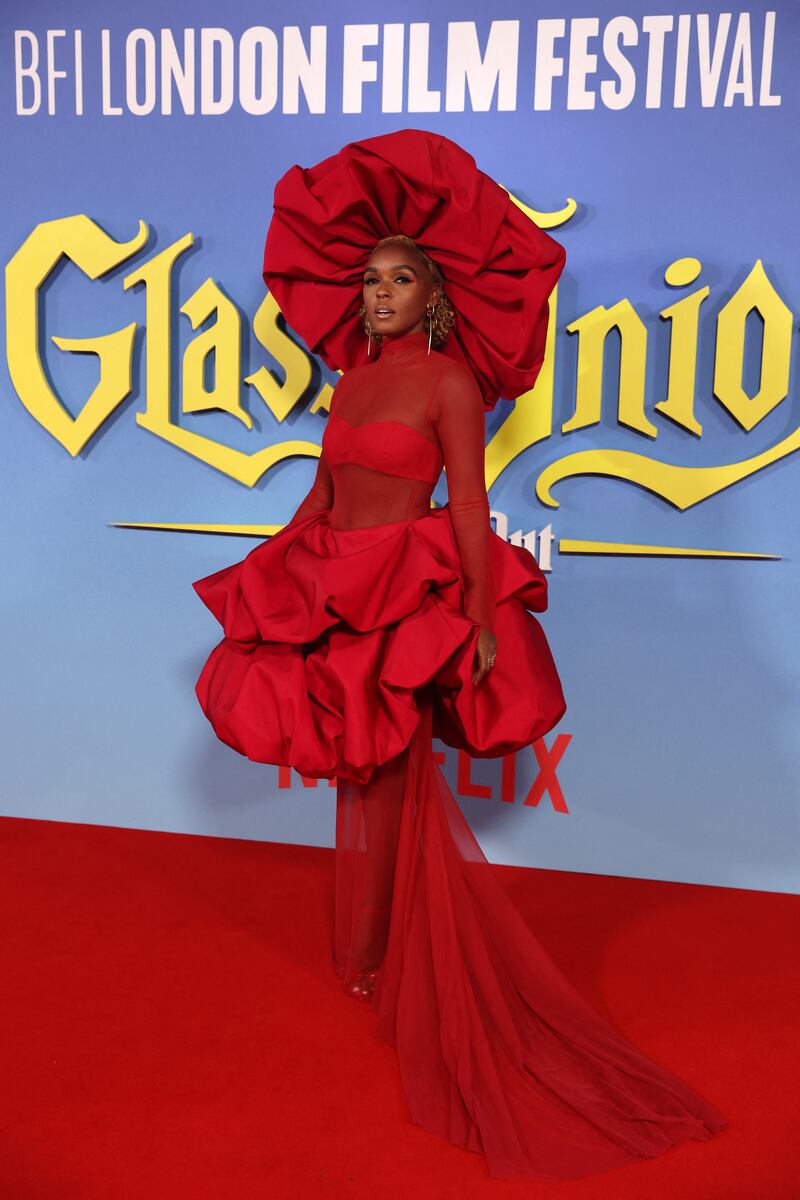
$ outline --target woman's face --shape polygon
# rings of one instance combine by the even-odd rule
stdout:
[[[392,338],[424,329],[423,319],[428,305],[436,302],[438,294],[425,263],[406,245],[389,243],[374,250],[365,269],[363,288],[363,297],[367,317],[376,333]]]

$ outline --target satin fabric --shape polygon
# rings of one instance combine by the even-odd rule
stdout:
[[[553,727],[566,708],[560,680],[541,626],[530,611],[546,605],[546,582],[531,554],[492,535],[497,637],[504,650],[479,689],[471,683],[478,629],[462,610],[464,588],[458,547],[447,507],[415,520],[348,530],[333,529],[325,514],[311,514],[253,550],[245,559],[193,584],[226,633],[207,661],[196,686],[200,702],[220,739],[254,761],[290,766],[307,776],[367,781],[373,769],[406,748],[420,721],[417,690],[433,682],[436,736],[477,756],[497,756],[521,749]]]
[[[358,315],[363,269],[374,246],[382,238],[399,232],[412,238],[441,266],[446,291],[458,315],[442,352],[470,369],[481,391],[486,409],[492,409],[500,396],[512,400],[533,386],[543,360],[548,319],[547,301],[566,263],[566,250],[522,212],[505,189],[478,168],[471,155],[448,138],[424,130],[406,129],[351,143],[311,168],[292,166],[275,185],[274,210],[265,241],[263,277],[290,325],[331,368],[344,371],[367,361],[367,347]]]

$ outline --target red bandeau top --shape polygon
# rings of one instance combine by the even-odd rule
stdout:
[[[493,629],[495,604],[490,567],[491,527],[485,481],[485,411],[482,395],[469,368],[427,347],[427,335],[419,331],[394,339],[385,338],[379,353],[373,343],[374,360],[346,371],[335,388],[314,483],[292,518],[292,523],[312,512],[328,511],[332,527],[351,528],[417,519],[430,511],[430,498],[444,466],[448,490],[448,504],[462,562],[465,588],[464,612],[482,628]]]

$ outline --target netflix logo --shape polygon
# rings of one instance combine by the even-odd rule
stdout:
[[[472,780],[473,760],[464,750],[433,751],[434,762],[440,767],[446,765],[452,755],[456,754],[456,796],[461,797],[474,797],[508,803],[519,802],[536,808],[545,797],[554,811],[567,814],[569,809],[557,775],[557,769],[572,738],[569,733],[557,733],[548,747],[544,738],[537,739],[532,745],[535,757],[533,777],[518,768],[518,752],[493,760],[496,777],[489,782],[476,782]],[[293,769],[281,765],[278,769],[278,787],[282,790],[293,788]],[[319,779],[299,775],[303,788],[313,788],[318,785]],[[329,787],[334,787],[337,781],[333,778],[327,782]]]

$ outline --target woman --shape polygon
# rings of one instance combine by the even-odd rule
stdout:
[[[553,727],[566,710],[559,678],[535,612],[546,608],[547,582],[532,556],[492,532],[484,480],[484,410],[532,385],[541,364],[547,325],[547,300],[564,266],[564,250],[528,220],[457,145],[422,131],[404,131],[349,146],[308,172],[295,167],[279,182],[265,250],[265,278],[290,323],[331,366],[345,370],[333,397],[314,484],[287,527],[242,560],[193,585],[226,631],[198,680],[197,694],[219,737],[253,760],[291,765],[306,776],[337,778],[334,964],[346,992],[376,1008],[378,1036],[395,1045],[404,1089],[414,1121],[465,1148],[482,1151],[495,1177],[567,1178],[610,1169],[720,1131],[726,1118],[602,1021],[560,973],[507,900],[432,756],[431,736],[480,756],[504,755],[528,745]],[[444,466],[449,503],[432,511],[429,500]]]

